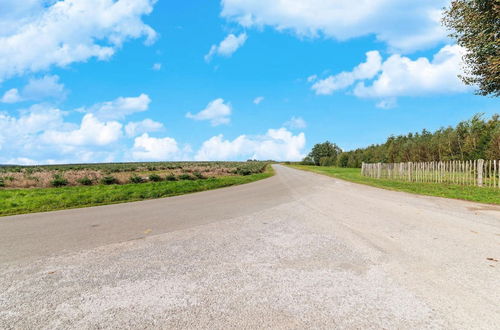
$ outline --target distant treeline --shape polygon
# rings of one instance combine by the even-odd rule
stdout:
[[[433,133],[425,129],[420,132],[397,136],[390,136],[385,143],[357,149],[352,151],[342,152],[336,145],[329,142],[315,145],[309,155],[304,159],[302,163],[314,163],[318,165],[349,167],[361,167],[362,162],[372,163],[381,162],[389,163],[406,162],[445,161],[449,160],[500,159],[500,114],[495,114],[489,119],[484,119],[482,114],[476,114],[471,119],[461,122],[455,127],[443,127]]]

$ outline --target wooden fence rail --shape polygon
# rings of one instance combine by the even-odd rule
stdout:
[[[363,176],[412,182],[450,183],[448,184],[470,185],[500,188],[500,160],[480,160],[462,161],[430,162],[383,163],[363,163],[361,171]]]

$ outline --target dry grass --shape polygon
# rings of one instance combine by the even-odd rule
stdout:
[[[116,178],[119,184],[124,184],[128,183],[131,176],[141,176],[146,182],[150,174],[157,174],[163,178],[173,175],[177,177],[183,174],[201,173],[205,178],[219,178],[219,177],[236,175],[234,166],[224,166],[224,164],[213,164],[205,163],[201,164],[195,163],[185,163],[181,166],[168,169],[156,170],[150,170],[144,166],[138,167],[134,170],[114,172],[105,168],[101,169],[97,169],[87,168],[64,170],[45,168],[42,170],[33,171],[28,167],[24,168],[20,171],[3,171],[0,175],[0,179],[2,179],[6,188],[47,188],[52,186],[51,183],[55,175],[59,175],[68,181],[68,186],[80,186],[79,179],[88,178],[92,180],[93,184],[99,183],[103,177],[112,176]]]

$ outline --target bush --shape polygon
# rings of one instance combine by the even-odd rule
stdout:
[[[201,173],[197,171],[192,174],[198,179],[206,179],[206,177]]]
[[[100,184],[108,185],[117,184],[118,182],[117,178],[116,178],[112,176],[106,176],[102,178],[100,182],[102,183]]]
[[[189,174],[186,173],[179,175],[179,179],[182,180],[195,180],[195,177],[194,177]]]
[[[77,180],[79,184],[89,186],[93,183],[91,179],[87,177],[83,177],[85,178],[81,178]]]
[[[54,187],[60,187],[68,185],[68,180],[61,176],[62,175],[57,174],[53,176],[53,180],[49,183]]]
[[[177,177],[173,174],[168,174],[170,175],[167,175],[165,179],[168,181],[177,181]]]
[[[0,178],[0,187],[5,187],[5,183],[3,178]]]
[[[133,174],[135,175],[133,175],[129,178],[129,182],[132,183],[143,183],[145,180],[141,177],[137,175]]]
[[[251,175],[252,173],[252,171],[250,169],[246,168],[237,168],[235,172],[236,174],[245,176],[247,175]]]
[[[154,182],[158,182],[162,180],[161,176],[160,176],[156,174],[150,174],[152,175],[148,175],[150,176],[148,177],[150,181]]]

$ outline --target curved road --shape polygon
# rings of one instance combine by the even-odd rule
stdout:
[[[276,175],[269,179],[245,185],[170,198],[115,205],[0,218],[0,329],[45,328],[49,329],[82,328],[338,328],[391,328],[500,329],[500,207],[389,191],[351,183],[276,165]]]

